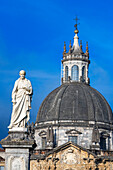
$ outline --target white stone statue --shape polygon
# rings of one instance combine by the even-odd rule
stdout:
[[[20,76],[21,77],[17,80],[16,80],[12,93],[12,97],[13,107],[11,119],[10,125],[8,127],[9,129],[21,127],[25,128],[26,124],[28,121],[30,117],[29,116],[30,111],[31,107],[32,90],[31,82],[25,78],[26,72],[23,70],[21,70],[19,74]]]

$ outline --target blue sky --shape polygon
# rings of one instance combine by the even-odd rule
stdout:
[[[75,21],[73,20],[77,14],[80,20],[79,31],[79,40],[83,40],[83,48],[85,51],[85,45],[87,40],[89,43],[89,47],[90,57],[91,63],[89,69],[89,75],[91,82],[91,86],[95,88],[102,93],[109,103],[113,110],[113,55],[112,51],[113,45],[113,12],[112,8],[113,4],[112,0],[104,1],[106,0],[94,1],[88,0],[84,1],[84,0],[79,1],[73,0],[45,0],[41,1],[37,0],[17,0],[19,1],[11,0],[1,0],[0,3],[0,139],[6,137],[8,132],[7,126],[9,125],[11,113],[12,106],[11,101],[11,94],[14,84],[15,80],[19,77],[18,72],[22,69],[26,70],[27,74],[26,77],[31,80],[34,92],[32,103],[31,117],[31,121],[35,122],[38,110],[41,103],[48,93],[60,85],[61,62],[64,42],[65,40],[68,48],[70,39],[73,41],[74,33],[74,27]]]

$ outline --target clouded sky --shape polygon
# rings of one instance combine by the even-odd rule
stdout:
[[[112,8],[113,4],[112,0],[107,1],[103,0],[98,1],[98,0],[93,1],[89,0],[84,1],[70,0],[22,0],[14,1],[16,0],[1,0],[0,3],[0,139],[6,137],[8,132],[7,126],[9,125],[11,114],[12,107],[11,98],[11,94],[14,84],[15,80],[19,78],[19,70],[24,69],[27,73],[26,77],[31,80],[34,92],[32,103],[31,117],[31,121],[35,122],[38,110],[40,105],[47,94],[60,85],[61,63],[64,42],[65,40],[68,48],[70,39],[73,43],[74,31],[74,27],[75,21],[73,20],[77,15],[80,19],[79,32],[79,40],[82,40],[83,44],[83,50],[85,50],[86,42],[87,40],[89,43],[89,47],[90,57],[91,63],[89,69],[89,75],[91,83],[91,86],[95,88],[102,93],[109,103],[112,109],[113,107],[113,38],[113,12]]]

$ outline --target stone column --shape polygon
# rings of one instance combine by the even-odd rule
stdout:
[[[5,148],[5,170],[29,170],[30,166],[29,168],[30,160],[30,149],[33,147],[34,141],[33,139],[29,139],[28,135],[27,128],[21,129],[19,127],[17,131],[9,131],[9,135],[4,139],[1,142],[3,148]]]

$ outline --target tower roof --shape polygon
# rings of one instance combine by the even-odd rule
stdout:
[[[65,61],[73,59],[76,59],[76,55],[77,56],[77,60],[80,59],[78,60],[82,60],[84,59],[89,62],[90,62],[89,59],[89,53],[88,46],[88,42],[86,42],[86,52],[84,53],[82,49],[82,42],[80,39],[80,46],[79,43],[79,39],[78,35],[79,31],[77,27],[78,25],[77,20],[78,22],[78,18],[76,16],[75,21],[76,19],[76,24],[74,26],[75,28],[74,33],[75,33],[74,37],[74,41],[72,47],[71,45],[71,41],[70,39],[69,50],[70,51],[66,52],[66,42],[64,42],[64,47],[63,58],[62,62]],[[79,58],[78,56],[83,56]]]

